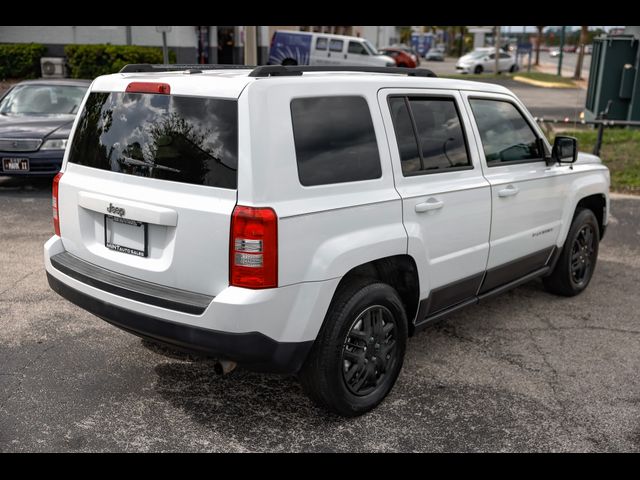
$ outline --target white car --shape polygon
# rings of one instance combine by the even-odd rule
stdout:
[[[456,64],[456,71],[460,73],[468,73],[479,74],[489,72],[495,72],[495,48],[491,47],[479,48],[459,58]],[[499,72],[514,72],[518,70],[518,66],[515,57],[501,49],[499,55]]]
[[[313,400],[339,414],[352,417],[373,409],[390,392],[402,367],[407,338],[441,317],[541,276],[550,292],[571,297],[585,290],[594,272],[599,244],[609,219],[609,172],[597,156],[578,153],[575,138],[557,136],[552,147],[520,99],[500,85],[436,78],[428,70],[271,66],[240,68],[135,65],[94,80],[73,126],[62,168],[53,185],[54,235],[44,244],[44,260],[50,288],[80,307],[133,334],[218,358],[215,371],[228,372],[237,363],[251,370],[296,374]]]

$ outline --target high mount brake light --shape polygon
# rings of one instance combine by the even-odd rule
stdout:
[[[166,83],[152,82],[130,82],[126,89],[126,93],[141,93],[164,94],[170,94],[170,85]]]

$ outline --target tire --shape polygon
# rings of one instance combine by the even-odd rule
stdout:
[[[294,66],[298,64],[296,60],[289,58],[287,58],[282,61],[281,65],[286,66]]]
[[[310,353],[298,376],[304,390],[316,404],[342,416],[353,417],[366,413],[377,406],[391,390],[402,368],[407,340],[407,318],[401,299],[394,288],[375,279],[357,278],[340,288],[333,298],[324,322]]]
[[[483,72],[483,67],[481,65],[477,65],[474,69],[474,74],[482,74]]]
[[[518,71],[518,66],[515,64],[510,67],[509,72],[514,73],[517,71]]]
[[[544,287],[548,292],[564,296],[574,296],[582,292],[588,286],[596,266],[600,237],[598,220],[590,209],[577,209],[561,254],[551,274],[543,279]]]

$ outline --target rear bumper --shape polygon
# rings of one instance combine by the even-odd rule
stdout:
[[[312,345],[313,341],[301,342],[278,342],[258,332],[242,333],[232,333],[209,330],[193,326],[177,324],[117,306],[83,293],[68,286],[47,272],[47,277],[50,287],[61,296],[111,324],[135,335],[175,346],[181,349],[207,355],[230,359],[252,370],[282,373],[295,373],[300,369]]]
[[[65,298],[112,324],[137,335],[173,345],[181,349],[232,360],[251,370],[285,373],[294,373],[300,369],[316,337],[340,279],[295,284],[272,289],[254,290],[235,287],[227,287],[203,304],[200,298],[185,296],[183,291],[177,291],[154,284],[149,285],[130,277],[124,279],[113,271],[108,275],[100,268],[87,268],[86,262],[61,262],[66,251],[62,239],[55,235],[44,245],[44,263],[51,288]],[[188,310],[184,306],[204,309],[199,314]]]

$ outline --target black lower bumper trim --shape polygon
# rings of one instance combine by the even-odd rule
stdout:
[[[296,373],[301,367],[313,343],[312,341],[302,342],[278,342],[259,332],[241,333],[220,332],[171,322],[120,307],[93,297],[70,287],[47,272],[48,281],[51,288],[66,299],[117,327],[141,337],[147,338],[178,347],[180,349],[210,356],[233,360],[249,370],[279,373]]]

